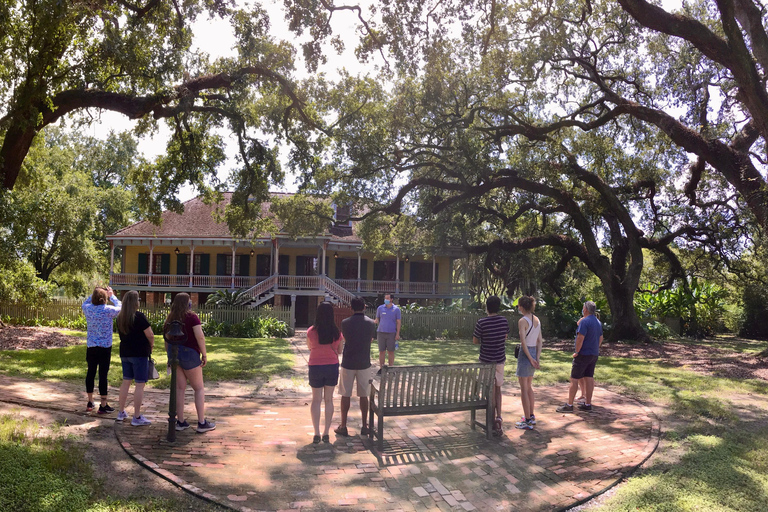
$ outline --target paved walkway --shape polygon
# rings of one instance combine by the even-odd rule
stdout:
[[[132,428],[128,422],[115,424],[116,437],[128,453],[144,466],[196,494],[238,510],[402,510],[407,511],[440,510],[520,511],[560,510],[583,501],[615,484],[652,454],[658,442],[659,421],[648,409],[631,399],[597,388],[593,413],[559,414],[553,411],[565,395],[565,386],[535,387],[539,425],[532,431],[513,429],[514,415],[506,413],[506,433],[501,439],[486,440],[482,431],[471,431],[468,412],[388,419],[384,452],[378,456],[369,449],[369,441],[358,436],[359,410],[354,402],[349,421],[351,438],[331,436],[331,444],[313,444],[308,397],[241,396],[207,395],[207,416],[217,421],[217,430],[199,435],[192,429],[180,432],[175,444],[166,443],[168,391],[147,390],[145,415],[154,422],[150,427]],[[34,381],[0,376],[0,401],[78,412],[83,410],[84,400],[80,385]],[[504,385],[504,411],[520,410],[516,386]],[[109,390],[114,404],[118,390]],[[296,344],[301,367],[301,342]]]

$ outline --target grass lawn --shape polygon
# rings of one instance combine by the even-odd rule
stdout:
[[[268,379],[272,375],[280,374],[293,367],[294,357],[288,342],[282,339],[222,338],[211,337],[206,339],[208,362],[203,372],[206,382],[241,380],[250,380],[256,378]],[[86,368],[85,356],[86,350],[85,344],[62,348],[22,351],[0,351],[0,372],[8,375],[78,382],[84,381]],[[148,383],[149,387],[167,389],[171,378],[165,373],[167,358],[162,341],[156,338],[156,346],[153,355],[161,378]],[[118,350],[119,338],[115,335],[109,379],[110,385],[119,386],[122,380],[121,364]]]
[[[82,444],[61,436],[41,433],[39,423],[15,414],[0,415],[0,504],[0,510],[19,512],[116,512],[121,511],[146,512],[177,511],[184,507],[174,499],[161,499],[145,496],[134,498],[114,498],[105,494],[91,466],[84,458]],[[205,506],[206,511],[214,508]]]
[[[594,510],[602,512],[625,511],[765,511],[768,500],[768,420],[765,408],[754,405],[768,400],[768,382],[761,380],[740,380],[709,376],[657,360],[601,356],[596,374],[597,384],[645,402],[657,404],[662,410],[662,441],[658,450],[647,464]],[[395,361],[398,365],[444,364],[477,361],[478,348],[468,341],[438,341],[401,342]],[[542,367],[535,375],[534,386],[568,382],[572,358],[570,353],[545,349],[542,358]],[[732,339],[701,342],[723,351],[754,352],[764,349],[764,344]],[[516,384],[514,374],[516,361],[509,350],[505,376]],[[736,395],[747,398],[747,402],[735,400]],[[755,403],[748,404],[751,396]]]

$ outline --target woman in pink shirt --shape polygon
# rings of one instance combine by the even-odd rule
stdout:
[[[309,383],[312,389],[311,415],[314,429],[313,443],[329,442],[329,432],[334,411],[333,398],[334,389],[338,382],[339,370],[339,360],[338,356],[343,350],[344,339],[334,320],[334,310],[332,304],[328,302],[323,302],[318,305],[315,322],[307,331],[307,343],[310,353],[308,364],[309,368]],[[321,438],[319,426],[321,403],[325,399],[325,427]]]

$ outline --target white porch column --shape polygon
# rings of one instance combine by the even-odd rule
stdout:
[[[148,266],[148,286],[152,286],[153,263],[153,241],[150,241],[150,250]]]
[[[432,259],[432,271],[433,291],[433,295],[436,294],[436,259],[434,254],[433,252]]]
[[[193,240],[190,245],[190,249],[189,270],[189,287],[192,288],[193,286],[194,262],[194,254],[195,246]]]
[[[326,262],[326,253],[329,242],[330,241],[326,241],[323,243],[322,250],[322,266],[321,264],[322,271],[321,275],[327,275]]]
[[[357,266],[357,292],[359,293],[361,290],[361,282],[360,284],[361,276],[361,252],[359,249],[357,252],[358,259]]]
[[[114,252],[115,250],[114,245],[114,241],[110,240],[109,245],[110,243],[110,253],[111,251],[110,258],[110,277],[109,281],[111,286],[113,281],[114,265]]]
[[[231,275],[231,288],[234,289],[235,287],[235,266],[236,248],[236,244],[237,243],[233,242],[232,247],[232,254]]]
[[[295,333],[295,314],[296,294],[292,294],[290,297],[290,326],[291,334]]]
[[[399,251],[396,255],[396,281],[395,294],[399,294],[400,290],[400,286],[399,265]]]

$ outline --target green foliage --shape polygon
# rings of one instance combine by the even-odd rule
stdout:
[[[288,326],[283,322],[272,317],[251,317],[242,322],[236,324],[232,324],[227,322],[218,322],[214,319],[203,324],[203,332],[208,336],[243,338],[265,338],[284,337],[288,335]]]
[[[768,339],[768,291],[764,285],[756,284],[749,284],[744,287],[742,296],[743,308],[743,317],[740,335],[752,338],[764,339]]]
[[[325,233],[334,219],[334,211],[329,201],[316,197],[299,194],[283,197],[273,197],[270,206],[270,212],[274,214],[281,227],[281,231],[295,239],[301,236],[306,237],[316,237]]]
[[[30,262],[9,257],[11,253],[0,254],[0,301],[13,304],[22,304],[29,305],[47,302],[53,292],[54,285],[41,279],[36,276],[34,267]]]
[[[253,298],[247,294],[245,289],[242,289],[233,291],[220,289],[208,296],[206,304],[216,306],[221,308],[234,307],[239,307],[248,304]]]
[[[655,339],[662,340],[666,339],[670,337],[672,333],[670,329],[667,325],[663,323],[658,321],[645,323],[645,327],[648,333]]]
[[[690,282],[688,289],[681,285],[654,293],[647,292],[635,294],[635,309],[639,317],[647,320],[662,319],[667,316],[680,319],[682,323],[682,334],[699,337],[710,336],[716,332],[723,332],[723,316],[727,299],[729,295],[728,291],[715,283],[704,281],[693,278]]]

